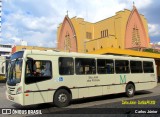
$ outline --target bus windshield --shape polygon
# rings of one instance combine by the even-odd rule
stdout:
[[[25,52],[21,51],[15,53],[11,56],[10,61],[8,64],[7,79],[7,84],[11,86],[15,86],[16,84],[21,82],[22,67],[23,59],[22,60],[23,54]]]
[[[8,68],[7,81],[8,85],[15,86],[16,84],[21,82],[21,78],[22,68],[22,62],[23,62],[21,58],[20,60],[16,60],[12,61],[8,64]]]

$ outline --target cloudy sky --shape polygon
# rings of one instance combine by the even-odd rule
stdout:
[[[69,12],[69,17],[71,18],[75,16],[84,18],[85,20],[90,22],[94,22],[113,16],[118,11],[126,9],[132,10],[133,0],[76,0],[2,0],[2,35],[0,39],[0,44],[20,44],[21,40],[27,41],[29,46],[56,47],[56,38],[57,28],[59,24],[63,21],[64,17],[67,13],[67,9]],[[160,8],[160,1],[156,0],[134,0],[135,5],[141,15],[142,13],[147,18],[150,38],[152,43],[160,42],[160,14],[159,16]]]

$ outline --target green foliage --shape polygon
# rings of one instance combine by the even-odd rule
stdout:
[[[148,52],[160,54],[160,52],[157,52],[159,51],[151,48],[150,48],[148,49],[143,50],[144,52]]]

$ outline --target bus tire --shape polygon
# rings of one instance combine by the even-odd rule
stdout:
[[[127,84],[126,89],[126,95],[129,97],[133,97],[135,93],[135,86],[132,84]]]
[[[54,101],[55,106],[60,107],[65,107],[69,105],[71,99],[71,95],[70,94],[67,90],[63,89],[59,89],[58,92],[57,90],[54,96],[53,103]]]

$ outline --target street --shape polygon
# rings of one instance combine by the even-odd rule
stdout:
[[[58,108],[56,107],[52,104],[42,104],[38,105],[28,106],[23,107],[19,105],[14,103],[7,100],[5,96],[5,89],[6,91],[5,85],[6,84],[2,83],[0,85],[0,108],[9,108],[20,110],[40,110],[42,111],[42,115],[47,114],[82,114],[82,113],[86,115],[91,114],[142,114],[140,115],[148,113],[153,114],[155,115],[153,116],[158,116],[158,113],[160,113],[160,109],[158,109],[160,106],[160,91],[159,93],[160,88],[160,84],[158,84],[156,88],[149,90],[136,92],[135,96],[131,98],[127,98],[124,94],[115,94],[97,97],[84,99],[74,100],[71,103],[71,105],[65,108]]]

